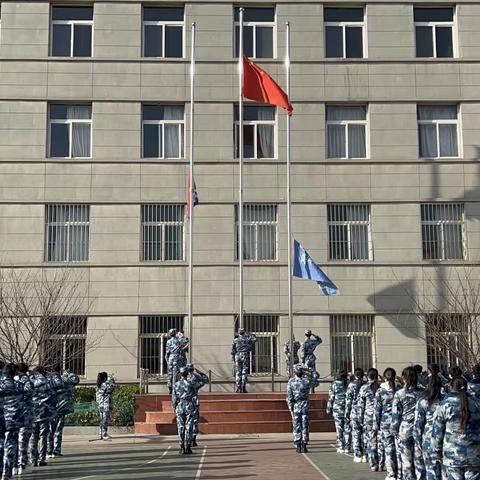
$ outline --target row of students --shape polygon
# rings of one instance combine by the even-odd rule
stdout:
[[[352,382],[347,372],[340,372],[336,380],[330,386],[327,412],[334,416],[337,438],[337,453],[352,453],[354,463],[368,462],[373,472],[387,471],[386,480],[429,480],[445,478],[455,480],[465,479],[480,480],[480,364],[474,367],[469,383],[458,367],[451,368],[449,381],[441,375],[438,365],[431,364],[427,373],[419,382],[418,367],[405,367],[399,380],[393,367],[385,369],[382,382],[376,369],[370,368],[365,377],[363,369],[356,368]]]

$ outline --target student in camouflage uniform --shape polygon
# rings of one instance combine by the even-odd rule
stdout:
[[[418,364],[414,365],[414,367],[415,371],[416,369],[418,380],[418,384],[421,386],[425,387],[427,383],[428,379],[428,372],[423,369],[422,365]]]
[[[444,478],[448,480],[480,480],[480,401],[467,393],[467,382],[461,377],[452,380],[451,391],[436,410],[433,420],[433,427],[430,447],[432,452],[432,459],[443,464],[445,474]]]
[[[116,383],[114,378],[105,372],[99,372],[97,377],[96,400],[98,406],[100,417],[100,438],[103,440],[109,440],[108,429],[113,408],[113,394],[116,387]]]
[[[193,427],[196,408],[195,403],[196,389],[194,384],[188,380],[189,373],[187,367],[184,366],[180,368],[181,379],[174,384],[172,396],[172,405],[176,413],[178,436],[179,436],[180,454],[189,454],[193,453],[191,449],[193,436]]]
[[[19,475],[23,474],[28,464],[28,444],[32,433],[33,413],[33,404],[32,400],[33,390],[33,386],[28,375],[29,367],[24,362],[18,365],[17,373],[18,381],[22,384],[23,400],[23,425],[19,428],[18,453],[17,472]]]
[[[316,335],[311,332],[310,328],[305,331],[305,337],[304,341],[301,345],[300,352],[300,361],[308,367],[316,371],[316,358],[314,354],[316,347],[322,343],[322,339]]]
[[[189,382],[191,382],[195,389],[194,403],[195,409],[193,422],[192,445],[194,447],[198,446],[196,439],[198,434],[198,424],[200,416],[200,404],[198,394],[199,390],[209,382],[209,379],[207,375],[199,371],[194,368],[193,364],[187,364],[188,374],[187,378]]]
[[[289,379],[287,389],[287,404],[292,416],[294,442],[298,453],[308,453],[307,447],[309,440],[309,397],[310,389],[317,383],[314,376],[312,377],[308,368],[300,364],[297,364],[293,366],[294,372],[294,377]]]
[[[358,420],[357,409],[356,407],[358,395],[362,386],[367,382],[364,379],[364,370],[361,368],[356,368],[354,372],[354,380],[349,383],[346,396],[346,435],[350,438],[353,449],[355,463],[366,462],[367,460],[364,450],[363,441],[363,430],[362,426]],[[351,442],[346,442],[348,447]]]
[[[403,480],[415,480],[416,476],[415,466],[417,461],[415,451],[415,445],[413,433],[415,420],[415,411],[417,403],[421,396],[423,391],[418,385],[418,380],[417,373],[413,367],[406,367],[402,373],[402,378],[405,386],[395,394],[392,409],[392,430],[396,437],[399,454],[401,461],[401,465]]]
[[[393,399],[396,392],[400,387],[396,382],[396,371],[392,368],[387,368],[384,372],[383,377],[385,381],[380,386],[375,395],[375,427],[378,432],[378,442],[382,444],[381,450],[384,455],[384,461],[387,474],[386,480],[396,480],[398,471],[397,466],[397,459],[395,441],[395,437],[392,432],[391,426],[392,420],[392,411]]]
[[[432,435],[433,420],[434,414],[438,408],[443,397],[442,392],[443,387],[442,382],[438,375],[431,375],[428,379],[427,385],[422,398],[418,402],[416,406],[414,436],[415,441],[416,465],[417,478],[425,478],[428,480],[434,480],[441,478],[442,472],[441,465],[438,461],[434,463],[431,458],[432,451],[430,447]]]
[[[42,366],[38,366],[30,376],[30,380],[33,386],[32,403],[33,401],[33,420],[32,433],[29,443],[29,453],[30,463],[34,466],[43,466],[47,465],[46,461],[47,447],[47,440],[49,429],[49,424],[51,416],[51,399],[52,391],[45,370]]]
[[[176,329],[170,329],[168,333],[170,337],[166,344],[166,352],[165,357],[167,364],[167,384],[170,395],[172,392],[173,384],[178,380],[180,368],[186,365],[186,361],[185,352],[188,347],[188,339],[182,336],[178,338]]]
[[[287,370],[290,374],[290,367],[292,364],[292,356],[291,351],[290,340],[288,340],[284,345],[284,353],[286,357],[286,362]],[[294,336],[293,338],[293,365],[299,363],[299,352],[301,345],[299,341],[295,340]]]
[[[468,383],[468,393],[469,393],[474,396],[478,399],[480,399],[480,364],[478,364],[473,367],[472,374],[472,378]]]
[[[236,393],[247,393],[246,387],[248,380],[248,376],[250,368],[250,355],[254,348],[257,339],[255,335],[248,335],[245,330],[242,328],[238,330],[238,335],[233,342],[231,352],[231,358],[235,365]]]
[[[346,444],[345,426],[346,420],[345,412],[346,410],[346,397],[348,385],[348,372],[343,370],[338,373],[337,379],[332,382],[329,389],[329,398],[326,411],[328,415],[333,415],[335,425],[336,433],[337,453],[344,453],[348,452],[348,448]]]
[[[447,383],[445,387],[445,392],[448,393],[450,392],[451,386],[454,379],[460,377],[465,378],[463,374],[463,372],[461,368],[455,365],[454,366],[450,366],[448,370],[448,378]]]
[[[63,431],[64,419],[58,409],[58,401],[63,395],[65,388],[63,380],[61,376],[61,366],[57,364],[47,376],[51,386],[53,393],[51,397],[51,415],[49,427],[49,433],[47,439],[47,458],[53,458],[54,442],[54,437],[57,437]]]

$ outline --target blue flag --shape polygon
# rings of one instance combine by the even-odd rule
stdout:
[[[295,277],[313,280],[316,281],[323,294],[327,296],[338,295],[340,292],[338,288],[312,259],[308,253],[299,242],[295,240],[294,243],[294,259],[293,274]]]

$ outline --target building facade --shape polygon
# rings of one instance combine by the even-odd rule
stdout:
[[[403,366],[411,362],[426,364],[428,346],[406,290],[428,293],[429,279],[463,266],[477,268],[480,257],[480,2],[322,2],[285,0],[270,4],[262,2],[191,1],[176,4],[148,1],[47,2],[41,1],[1,1],[0,62],[0,247],[3,266],[21,269],[72,268],[84,278],[93,305],[75,338],[86,346],[74,366],[89,382],[101,370],[115,373],[120,381],[137,381],[141,367],[161,377],[164,372],[163,351],[167,330],[175,325],[191,335],[193,361],[230,389],[232,377],[230,354],[238,309],[238,123],[238,76],[237,71],[238,7],[245,7],[245,51],[285,87],[285,21],[291,24],[292,176],[292,232],[341,290],[340,297],[323,297],[314,282],[293,280],[294,329],[298,340],[308,327],[324,339],[317,351],[317,368],[323,377],[340,368]],[[276,108],[246,103],[244,133],[244,302],[246,327],[260,336],[252,368],[257,375],[286,375],[283,348],[288,336],[286,189],[286,114]],[[190,23],[197,23],[195,133],[196,185],[200,203],[195,209],[194,322],[188,326],[186,191],[188,176]],[[63,341],[59,356],[68,363],[68,345]],[[89,349],[89,338],[102,339]]]

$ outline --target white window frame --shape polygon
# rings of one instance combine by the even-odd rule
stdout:
[[[52,5],[51,16],[50,43],[50,56],[53,56],[53,25],[70,25],[70,55],[67,57],[58,57],[61,58],[94,58],[94,20],[53,20],[53,7],[58,6],[65,6],[63,5]],[[76,57],[73,55],[74,45],[74,29],[75,25],[91,25],[91,57]],[[85,6],[91,6],[90,4]]]
[[[415,36],[415,41],[417,41],[416,34],[416,27],[432,27],[433,44],[433,57],[415,57],[418,58],[440,58],[443,60],[450,58],[458,58],[458,47],[456,27],[457,22],[456,15],[456,8],[453,6],[445,6],[445,8],[453,8],[453,21],[440,21],[418,22],[414,22]],[[436,27],[452,27],[452,41],[453,57],[437,57],[436,36]],[[414,11],[416,9],[422,9],[422,7],[414,7]],[[434,8],[437,6],[431,6],[430,8]],[[417,46],[415,43],[415,50]],[[442,6],[437,8],[443,8]]]
[[[160,21],[142,20],[142,57],[145,58],[171,59],[180,58],[185,59],[186,56],[185,51],[186,46],[185,44],[186,40],[185,35],[185,8],[184,11],[184,21]],[[182,57],[165,57],[165,49],[166,45],[165,40],[165,26],[182,26]],[[145,57],[145,26],[162,26],[162,56],[152,57]],[[162,5],[162,7],[174,6],[176,5]],[[152,5],[152,9],[155,7],[159,5]],[[142,16],[143,14],[143,8],[142,10]]]
[[[165,158],[180,159],[185,158],[185,107],[184,109],[184,116],[182,120],[144,120],[142,117],[142,158],[152,158],[167,159]],[[161,150],[161,156],[157,157],[145,157],[144,148],[144,125],[158,125],[161,129],[162,133],[161,138],[162,142],[159,151]],[[177,125],[179,130],[179,157],[165,157],[165,125]]]
[[[260,5],[255,5],[251,4],[253,5],[243,7],[246,9],[251,8],[259,8],[266,7],[274,9],[274,18],[273,22],[251,21],[244,21],[243,24],[244,27],[253,27],[253,54],[252,59],[267,59],[268,57],[257,57],[256,40],[256,27],[273,27],[272,32],[272,47],[273,59],[277,59],[277,10],[276,6]],[[236,54],[237,47],[236,43],[236,33],[237,27],[240,28],[240,21],[234,21],[234,58],[239,58]],[[236,8],[237,6],[233,7]]]
[[[444,105],[447,106],[456,106],[457,119],[445,119],[423,120],[417,119],[418,125],[418,131],[420,131],[420,125],[435,125],[436,135],[437,157],[426,157],[420,156],[419,159],[433,158],[437,159],[452,158],[461,158],[462,154],[462,144],[463,144],[460,133],[461,133],[460,124],[460,109],[458,104],[456,105]],[[456,125],[457,143],[457,156],[440,156],[440,125]],[[431,106],[427,105],[418,104],[417,108],[424,106]],[[430,105],[433,106],[439,106],[437,105]]]

